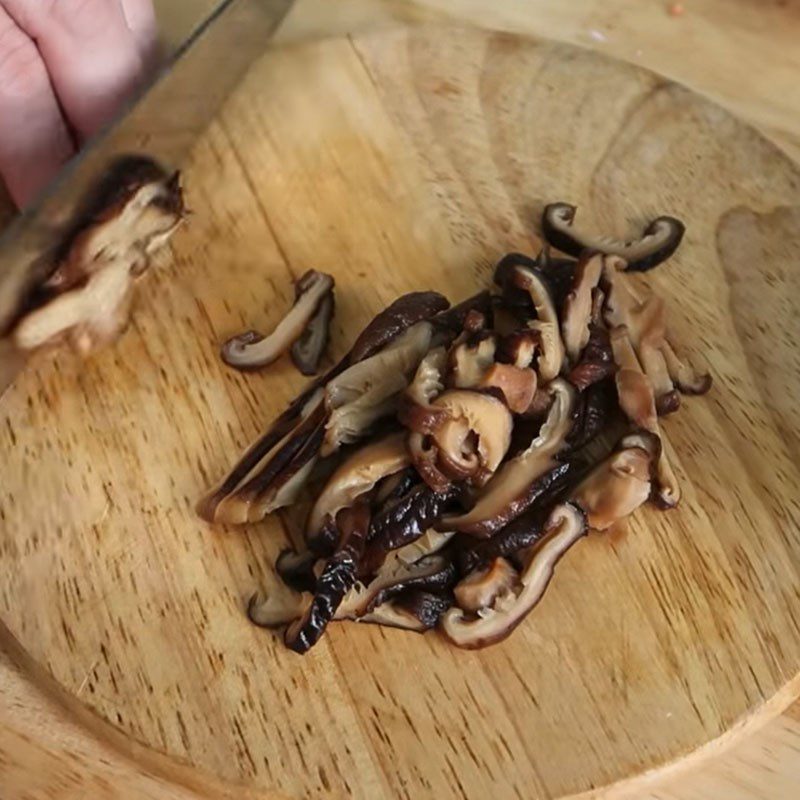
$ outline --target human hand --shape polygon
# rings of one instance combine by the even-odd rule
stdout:
[[[156,23],[151,0],[0,0],[0,174],[17,206],[24,207],[48,183],[85,140],[105,124],[146,75],[154,60],[156,48]]]

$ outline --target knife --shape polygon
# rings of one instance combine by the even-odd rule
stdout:
[[[84,150],[72,160],[38,201],[15,220],[0,238],[0,332],[7,329],[29,290],[47,277],[45,254],[51,252],[84,197],[102,178],[112,164],[122,157],[137,154],[145,155],[170,170],[180,167],[195,142],[214,118],[220,106],[251,64],[265,51],[274,32],[292,5],[294,0],[223,0],[144,88],[120,112],[114,121],[90,141]],[[0,341],[0,396],[24,365],[24,359],[6,342]]]

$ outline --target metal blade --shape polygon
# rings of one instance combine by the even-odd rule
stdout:
[[[291,6],[294,0],[224,0],[153,80],[120,114],[117,120],[95,138],[67,167],[37,203],[14,221],[0,238],[0,336],[12,321],[27,291],[45,277],[42,255],[50,252],[64,226],[90,188],[100,180],[110,165],[123,155],[144,154],[170,169],[179,167],[197,139],[216,115],[221,104],[255,59],[266,51],[271,36]],[[8,355],[0,345],[0,395],[19,369],[19,364],[10,365]]]

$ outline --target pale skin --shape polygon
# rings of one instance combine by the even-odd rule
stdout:
[[[0,0],[0,175],[15,203],[21,208],[29,204],[85,142],[112,118],[117,109],[143,81],[156,60],[157,29],[151,0]]]

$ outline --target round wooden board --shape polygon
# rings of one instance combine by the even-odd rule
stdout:
[[[299,798],[308,796],[560,798],[633,778],[717,738],[795,680],[800,670],[798,488],[800,481],[798,318],[791,305],[800,292],[800,197],[800,174],[772,145],[716,107],[645,72],[571,48],[472,30],[426,28],[314,43],[271,52],[256,65],[197,149],[184,175],[194,216],[173,244],[173,258],[143,282],[135,323],[120,345],[83,365],[64,355],[39,358],[0,401],[0,570],[0,618],[31,658],[65,690],[129,738],[224,782]],[[505,644],[480,652],[460,652],[438,638],[351,624],[336,625],[304,659],[285,650],[278,637],[250,626],[243,614],[243,600],[271,576],[271,563],[286,540],[278,519],[242,531],[209,529],[193,513],[194,501],[304,383],[286,362],[255,376],[235,374],[219,363],[218,343],[244,327],[270,328],[292,302],[291,280],[310,266],[328,270],[338,279],[333,355],[339,355],[370,316],[404,290],[432,287],[457,300],[488,284],[491,262],[504,251],[536,249],[535,222],[545,201],[576,202],[584,224],[623,235],[658,213],[673,213],[689,224],[679,255],[645,279],[669,300],[675,332],[697,362],[708,361],[717,383],[710,396],[690,399],[665,425],[686,498],[674,513],[640,510],[621,534],[589,537],[564,560],[544,602]]]

